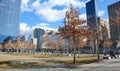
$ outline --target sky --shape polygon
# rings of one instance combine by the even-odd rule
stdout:
[[[35,28],[40,28],[45,29],[56,30],[60,27],[58,26],[62,26],[64,25],[63,20],[65,16],[65,12],[69,9],[71,3],[74,6],[72,7],[78,8],[80,12],[80,17],[81,19],[85,19],[86,21],[86,6],[85,4],[89,1],[91,0],[22,0],[21,6],[20,21],[20,32],[21,34],[25,33],[26,30],[28,34],[32,33],[32,30]],[[103,18],[108,19],[108,15],[107,6],[120,0],[97,0],[98,16]],[[27,25],[27,29],[26,27]]]

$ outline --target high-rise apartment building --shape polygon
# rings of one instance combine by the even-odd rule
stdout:
[[[118,14],[120,11],[120,1],[117,2],[112,4],[108,6],[108,11],[109,19],[110,31],[110,35],[112,39],[118,39],[119,38],[120,40],[120,26],[117,26],[115,22],[112,20],[115,19],[117,17],[119,17],[120,19],[120,14]]]
[[[90,27],[90,29],[92,29],[96,28],[97,24],[98,26],[97,19],[97,2],[96,1],[98,0],[92,0],[86,3],[86,11],[87,19],[87,23]]]
[[[10,36],[13,37],[17,37],[19,33],[19,20],[20,14],[21,0],[0,0],[0,41],[3,41],[6,37]]]

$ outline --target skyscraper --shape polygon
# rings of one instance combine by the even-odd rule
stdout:
[[[117,26],[115,22],[112,20],[115,19],[117,17],[119,17],[120,19],[120,14],[117,13],[120,12],[120,1],[117,2],[112,4],[108,6],[108,13],[109,17],[110,31],[110,35],[112,39],[118,39],[119,38],[120,40],[120,26]]]
[[[90,27],[90,29],[92,29],[96,27],[98,23],[97,22],[97,7],[96,0],[92,0],[86,3],[86,11],[87,19],[87,23]]]
[[[21,0],[0,0],[0,41],[3,41],[6,37],[10,36],[13,37],[17,37],[19,33],[19,20],[20,14]]]
[[[39,52],[41,41],[42,43],[42,38],[45,32],[44,30],[39,28],[35,28],[33,34],[34,34],[34,38],[38,39],[37,40],[37,48]]]

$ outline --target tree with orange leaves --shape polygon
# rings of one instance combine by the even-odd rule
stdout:
[[[110,52],[110,47],[113,43],[111,39],[105,39],[102,44],[104,46],[102,47],[106,47],[104,48],[108,50],[104,50],[104,52],[103,52],[106,56],[106,52],[107,54],[109,50]]]
[[[50,35],[49,37],[48,33],[44,33],[46,34],[43,36],[42,42],[45,47],[45,48],[49,48],[49,46],[47,44],[51,42]]]
[[[84,39],[88,38],[92,35],[90,35],[90,31],[88,30],[89,29],[82,26],[81,25],[85,23],[85,20],[83,20],[79,19],[79,11],[75,8],[73,8],[72,4],[70,8],[66,13],[65,22],[64,21],[65,25],[64,26],[59,28],[59,31],[60,35],[67,39],[72,39],[72,42],[74,43],[72,43],[74,51],[73,55],[74,53],[74,63],[76,63],[76,47],[81,46],[79,47],[84,46],[84,43],[80,43],[84,41]]]
[[[62,36],[58,35],[57,34],[56,40],[53,42],[56,44],[56,48],[60,51],[61,55],[62,55],[65,45],[65,42]]]
[[[15,45],[15,49],[17,49],[17,53],[18,53],[20,48],[21,48],[21,42],[18,36],[16,39]]]
[[[3,46],[2,47],[2,43],[0,43],[0,50],[1,50]]]
[[[117,10],[115,10],[115,14],[116,14],[114,18],[110,18],[111,21],[118,26],[120,26],[120,8]]]
[[[52,42],[50,38],[50,37],[47,32],[43,35],[43,36],[42,40],[41,45],[42,50],[45,50],[45,54],[48,48],[49,50],[52,46]]]
[[[10,50],[12,47],[12,40],[10,39],[4,43],[4,47],[8,50],[9,53],[10,51]]]
[[[111,39],[106,39],[103,43],[104,48],[105,47],[110,47],[108,46],[112,45],[112,43],[113,43]]]

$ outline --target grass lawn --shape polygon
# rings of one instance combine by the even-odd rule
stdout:
[[[18,54],[14,53],[16,54],[0,54],[0,58],[1,56],[0,61],[0,69],[4,69],[17,68],[30,68],[34,66],[49,66],[57,64],[62,64],[70,66],[75,66],[83,64],[86,64],[99,61],[97,59],[97,57],[89,56],[82,56],[76,57],[76,64],[73,63],[73,56],[61,56],[53,55],[45,54],[47,55],[43,54],[45,55],[41,54],[37,55],[33,54],[26,54],[20,53],[22,54]],[[25,62],[27,61],[37,61],[35,62]],[[19,63],[10,63],[13,62],[16,61]],[[21,62],[23,61],[24,63]]]
[[[78,58],[76,56],[76,64],[73,63],[73,57],[69,57],[71,58],[67,57],[69,58],[58,59],[54,60],[56,59],[49,60],[46,62],[50,62],[63,64],[73,66],[84,64],[87,64],[100,61],[100,60],[97,59],[97,57],[87,56],[82,56]],[[102,59],[101,58],[101,60],[102,60]]]

